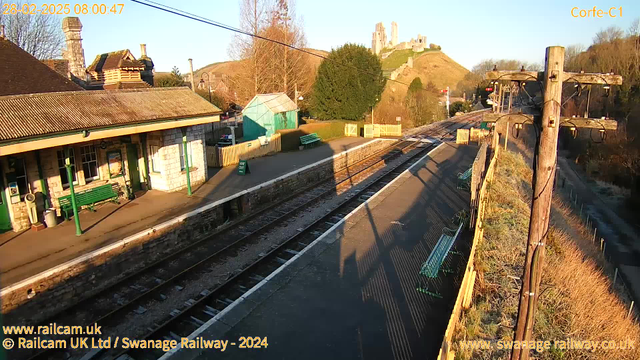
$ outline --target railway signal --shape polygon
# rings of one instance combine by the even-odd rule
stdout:
[[[534,157],[537,161],[533,166],[533,191],[528,239],[517,320],[514,338],[515,342],[531,341],[532,332],[541,279],[548,228],[553,186],[548,185],[554,183],[557,157],[557,145],[559,129],[561,125],[562,82],[575,82],[580,86],[593,84],[604,85],[608,94],[611,85],[622,85],[622,77],[610,73],[604,74],[564,72],[565,47],[553,46],[546,49],[545,72],[529,71],[499,71],[495,70],[486,73],[486,78],[495,81],[539,81],[543,83],[543,93],[542,116],[534,116],[533,124],[538,128],[538,139]],[[616,124],[605,125],[592,119],[573,119],[569,119],[573,127],[594,127],[599,126],[599,130],[614,129]],[[529,358],[529,348],[522,349],[514,347],[511,354],[511,360],[524,360]]]

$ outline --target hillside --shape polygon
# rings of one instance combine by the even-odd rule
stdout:
[[[427,51],[422,53],[414,59],[414,64],[413,68],[406,68],[402,74],[400,74],[396,80],[403,83],[409,84],[415,77],[419,77],[424,85],[431,82],[439,89],[443,89],[448,86],[453,90],[469,71],[461,65],[456,62],[441,51]],[[393,92],[395,98],[404,98],[408,87],[389,81],[384,93]]]
[[[202,72],[209,72],[220,73],[225,74],[231,77],[235,76],[242,68],[242,60],[235,61],[229,61],[213,63],[193,71],[196,78],[199,78]],[[317,71],[317,69],[322,61],[322,58],[315,56],[308,55],[309,62]],[[329,54],[327,51],[315,49],[307,48],[306,50],[312,53],[317,54],[321,56],[326,56]]]

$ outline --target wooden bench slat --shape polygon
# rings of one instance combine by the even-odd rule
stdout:
[[[77,207],[88,206],[92,206],[96,203],[101,201],[108,200],[116,201],[118,194],[117,185],[113,184],[106,184],[97,187],[79,191],[75,194]],[[71,200],[71,195],[67,195],[57,198],[65,218],[69,219],[69,213],[72,209]]]
[[[300,141],[302,145],[306,145],[311,144],[316,142],[321,141],[321,137],[316,134],[318,133],[311,133],[313,134],[304,135],[300,137]]]

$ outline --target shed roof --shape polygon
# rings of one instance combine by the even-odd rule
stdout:
[[[221,114],[221,110],[187,88],[179,88],[163,88],[64,92],[7,96],[0,97],[0,141],[12,140],[75,131],[146,123],[164,120],[176,120]]]
[[[55,92],[66,91],[77,91],[83,89],[70,80],[64,77],[7,39],[0,37],[0,96],[33,93]]]
[[[247,105],[247,109],[255,101],[264,104],[268,109],[274,113],[278,113],[290,111],[297,110],[297,107],[293,101],[284,93],[275,93],[271,94],[257,94]]]

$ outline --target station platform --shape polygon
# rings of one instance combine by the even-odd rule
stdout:
[[[237,344],[240,336],[267,337],[267,349],[243,349],[230,345],[223,354],[216,350],[181,350],[166,354],[165,357],[179,359],[237,358],[250,359],[436,359],[457,293],[456,274],[440,275],[442,300],[417,291],[418,272],[440,237],[442,230],[460,210],[469,211],[469,192],[457,189],[457,175],[470,167],[477,152],[477,146],[444,143],[402,177],[374,196],[360,209],[349,215],[343,225],[322,235],[298,258],[259,288],[253,290],[216,322],[200,329],[195,335],[202,338],[228,340]],[[457,244],[461,247],[470,242],[472,234],[466,232]],[[449,255],[459,258],[457,266],[464,268],[464,257]]]
[[[209,178],[207,182],[194,189],[191,197],[186,196],[186,190],[170,193],[152,190],[145,192],[132,201],[122,201],[118,204],[106,203],[96,207],[97,212],[81,211],[79,215],[81,225],[84,232],[81,236],[75,236],[75,226],[73,221],[67,221],[50,228],[37,232],[29,230],[21,233],[7,232],[0,235],[0,289],[16,283],[89,252],[116,242],[126,237],[210,203],[233,195],[317,162],[371,141],[363,138],[341,138],[303,151],[287,152],[249,160],[251,173],[243,176],[237,174],[237,167],[233,166],[217,169],[209,169]]]

